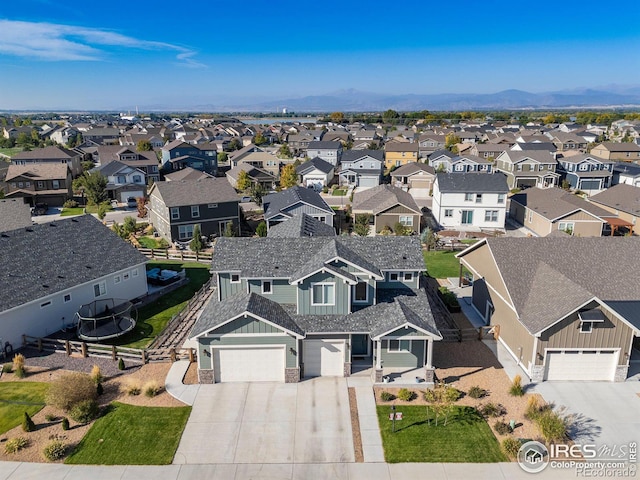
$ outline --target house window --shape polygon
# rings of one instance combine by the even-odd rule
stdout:
[[[388,281],[398,281],[399,277],[399,276],[398,272],[389,272],[388,275]]]
[[[58,189],[60,188],[60,184],[59,180],[53,180],[52,183],[52,188],[54,189]]]
[[[522,171],[523,167],[522,164],[518,164],[517,167],[517,171]]]
[[[471,193],[465,193],[465,196],[464,200],[470,202],[474,200],[473,194]]]
[[[408,352],[410,351],[410,340],[388,340],[387,351],[391,353]]]
[[[172,220],[176,220],[180,218],[180,214],[179,209],[178,207],[172,207],[170,210],[171,214],[171,218]]]
[[[316,283],[312,285],[312,305],[316,306],[319,305],[335,305],[335,283]]]
[[[478,203],[482,203],[482,194],[476,194],[475,202]]]
[[[461,223],[464,224],[472,224],[473,222],[473,210],[463,210],[462,213]]]
[[[574,227],[575,227],[574,222],[559,222],[558,225],[558,229],[567,233],[571,235],[573,235]]]
[[[583,333],[591,333],[593,329],[593,322],[587,321],[582,321],[580,325],[580,332]]]
[[[42,181],[38,181],[37,184],[37,188],[41,188],[40,189],[44,188],[44,182]],[[15,187],[15,183],[13,186]]]
[[[134,175],[133,178],[133,182],[136,183],[143,183],[142,180],[142,176],[138,175]]]
[[[460,172],[464,170],[464,165],[462,164],[456,164],[454,168],[454,170]]]
[[[69,303],[71,300],[71,294],[65,294],[63,297],[64,304],[65,303]]]
[[[118,176],[117,178],[117,182],[118,184],[122,184],[126,183],[126,177],[124,176]]]
[[[197,205],[193,205],[195,206],[191,206],[191,214],[192,218],[199,218],[199,206]]]
[[[445,209],[444,211],[444,215],[446,218],[450,218],[453,217],[453,209]]]
[[[127,272],[123,274],[123,279],[124,281],[128,281],[130,277],[130,274]]]
[[[28,188],[30,187],[30,182],[25,182],[25,187]]]
[[[23,188],[24,185],[23,182],[18,182],[18,188]]]
[[[94,295],[96,298],[101,296],[106,295],[106,282],[103,281],[93,285],[94,291]]]
[[[532,222],[533,215],[531,210],[530,212],[529,210],[528,221],[531,222]]]
[[[180,240],[187,240],[193,238],[193,231],[195,227],[195,225],[180,225],[178,228],[178,235]]]
[[[486,210],[485,213],[485,221],[488,222],[497,222],[498,220],[498,211],[494,210]]]
[[[413,226],[413,216],[399,216],[399,223],[403,225],[404,226]]]
[[[131,271],[131,276],[134,277],[138,277],[138,269],[136,268]]]
[[[230,283],[231,283],[235,284],[240,283],[240,275],[238,274],[231,274],[231,276]]]
[[[325,216],[321,216],[315,215],[313,218],[323,223],[326,223],[326,218]]]
[[[413,272],[405,272],[403,276],[404,281],[409,281],[407,282],[413,281]]]
[[[42,308],[44,308],[51,305],[51,301],[48,301],[43,303],[39,306]]]
[[[121,279],[120,275],[116,275],[118,276],[114,276],[114,284],[118,284],[121,283]]]
[[[582,171],[587,171],[589,167],[588,164],[587,164],[584,163],[579,165],[579,170]]]
[[[271,294],[272,292],[272,282],[269,280],[264,280],[262,281],[261,290],[262,294]]]
[[[368,284],[364,281],[359,281],[354,287],[354,302],[361,303],[368,303]]]
[[[208,208],[211,209],[217,208],[218,206],[218,204],[214,203],[210,203],[212,204],[208,204]]]

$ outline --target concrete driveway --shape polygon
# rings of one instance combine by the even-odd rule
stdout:
[[[346,379],[325,377],[309,380],[296,384],[264,383],[232,383],[200,386],[191,414],[174,459],[174,464],[253,463],[336,463],[355,462]]]

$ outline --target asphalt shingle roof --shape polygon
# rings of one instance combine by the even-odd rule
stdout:
[[[533,210],[537,213],[550,220],[554,220],[580,209],[584,210],[597,217],[611,217],[615,215],[587,201],[580,197],[565,191],[559,188],[542,189],[535,187],[526,190],[511,197],[511,202],[516,202]]]
[[[163,182],[156,182],[153,188],[157,190],[167,207],[174,207],[215,203],[234,202],[240,202],[237,193],[225,178],[202,178],[197,180],[183,180]]]
[[[58,159],[69,159],[78,156],[78,154],[62,147],[56,146],[47,146],[49,147],[40,148],[29,151],[19,152],[12,157],[13,160],[33,159],[35,160]]]
[[[29,205],[24,203],[22,197],[17,199],[4,199],[0,200],[0,232],[3,232],[26,227],[32,225],[30,209]]]
[[[265,219],[269,219],[277,215],[281,212],[301,202],[311,205],[333,216],[335,213],[326,203],[319,194],[311,189],[295,186],[280,192],[263,197],[263,205],[268,205],[264,215]]]
[[[436,173],[436,179],[440,192],[447,193],[506,193],[509,191],[505,175],[499,172],[495,173],[471,173]]]
[[[364,191],[355,193],[352,205],[354,211],[370,211],[375,215],[397,205],[401,205],[416,212],[420,212],[420,209],[411,195],[400,188],[387,184],[382,184]]]
[[[361,150],[347,150],[343,152],[341,159],[342,162],[352,162],[368,156],[380,161],[384,161],[384,150],[379,150],[363,149]]]
[[[589,200],[594,203],[599,204],[637,216],[640,216],[640,188],[626,184],[618,184],[604,191],[592,196]]]
[[[305,174],[316,169],[326,174],[330,172],[334,169],[334,166],[319,157],[315,157],[300,165],[296,168],[296,172],[301,175]]]
[[[11,252],[11,261],[0,261],[0,277],[4,280],[3,287],[0,291],[0,312],[102,277],[135,265],[143,264],[148,260],[128,243],[122,240],[90,214],[6,232],[0,234],[0,252]]]
[[[65,163],[32,163],[25,165],[16,165],[12,164],[8,166],[5,182],[21,176],[28,177],[34,180],[63,179],[67,178],[68,165]]]
[[[303,213],[271,227],[268,232],[267,237],[289,238],[310,237],[335,237],[336,233],[333,227],[306,214]]]

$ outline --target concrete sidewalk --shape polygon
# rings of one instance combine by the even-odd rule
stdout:
[[[385,462],[384,454],[378,421],[372,381],[369,377],[363,377],[353,376],[347,378],[347,386],[355,388],[360,432],[364,458],[364,463],[370,463]]]
[[[180,360],[173,363],[167,375],[165,382],[165,389],[170,395],[187,405],[193,405],[200,388],[200,384],[192,385],[187,385],[183,384],[183,379],[188,369],[190,364],[188,360]]]

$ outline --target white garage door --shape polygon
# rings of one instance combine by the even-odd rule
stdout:
[[[241,346],[229,348],[213,348],[215,382],[222,382],[280,381],[284,381],[285,359],[285,350],[283,346],[256,347],[252,346]]]
[[[580,350],[578,351],[547,351],[545,373],[545,380],[580,380],[595,381],[599,380],[612,381],[614,377],[615,367],[618,361],[618,351],[608,350]]]
[[[305,377],[323,376],[344,376],[344,358],[345,340],[304,340],[304,353],[303,357],[304,365],[304,373]]]
[[[127,191],[125,192],[121,192],[120,196],[120,200],[122,203],[126,203],[128,198],[131,197],[137,198],[142,197],[144,197],[144,192],[142,191]]]

